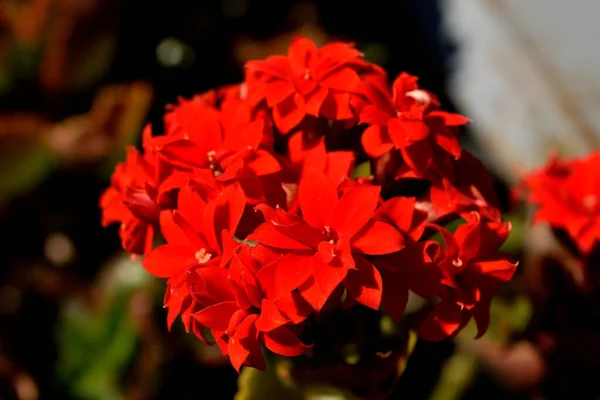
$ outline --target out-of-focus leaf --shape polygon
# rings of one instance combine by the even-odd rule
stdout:
[[[475,356],[471,353],[463,350],[458,350],[445,364],[435,390],[429,400],[458,400],[464,391],[472,382],[478,370],[479,365]],[[483,338],[500,343],[504,343],[508,340],[511,333],[523,331],[531,316],[531,305],[525,297],[520,297],[512,302],[507,302],[499,298],[493,301],[491,309],[491,321],[490,326]],[[457,341],[472,341],[478,331],[472,320],[457,337]]]
[[[255,400],[274,399],[297,400],[304,400],[305,396],[299,388],[285,385],[276,374],[275,365],[270,362],[265,373],[254,368],[250,368],[246,367],[242,370],[238,379],[238,392],[233,400]]]
[[[99,400],[121,399],[118,382],[119,374],[128,363],[134,353],[138,338],[136,329],[129,314],[129,302],[132,291],[122,290],[113,295],[97,314],[93,312],[75,300],[64,308],[57,330],[57,342],[59,354],[59,359],[57,365],[57,378],[72,395],[82,399]]]
[[[262,372],[252,368],[244,368],[238,380],[238,392],[234,400],[284,399],[289,400],[315,400],[319,399],[342,400],[357,400],[356,395],[351,392],[349,387],[345,388],[334,386],[328,382],[337,381],[342,382],[357,375],[357,372],[366,376],[374,375],[372,371],[360,370],[366,366],[352,362],[348,364],[348,370],[344,370],[343,366],[317,368],[300,381],[295,380],[294,368],[304,368],[301,364],[296,365],[294,358],[272,358],[267,356],[267,370]],[[394,363],[390,371],[395,377],[399,377],[404,372],[411,354],[416,344],[417,338],[416,333],[409,331],[405,344],[400,351],[386,355],[380,354],[381,360],[388,359]],[[377,386],[377,382],[370,382],[366,379],[365,383]],[[347,373],[350,375],[342,377],[340,373]],[[369,363],[371,368],[376,364]],[[383,393],[378,393],[379,399]],[[386,377],[386,381],[391,378]],[[310,376],[309,380],[305,379]]]
[[[364,59],[370,62],[380,65],[385,65],[388,59],[388,50],[383,44],[374,42],[359,47],[363,50],[364,55]]]
[[[352,178],[355,179],[359,177],[370,177],[371,175],[370,163],[368,161],[362,163],[355,167],[352,174]]]
[[[29,77],[37,74],[42,58],[42,53],[38,47],[14,41],[11,53],[11,66],[14,74],[25,77]]]
[[[2,64],[4,63],[0,63],[0,94],[2,94],[10,90],[12,86],[12,75],[10,71],[7,66]]]
[[[88,45],[85,52],[77,53],[73,54],[71,64],[69,67],[70,74],[68,75],[66,84],[68,88],[76,90],[88,87],[102,78],[108,71],[111,65],[116,43],[114,36],[109,33],[97,37],[97,40],[88,41]]]
[[[500,249],[503,251],[512,254],[517,254],[521,249],[523,245],[523,241],[525,236],[525,232],[526,222],[524,216],[517,213],[508,213],[504,215],[505,220],[509,221],[511,223],[512,227],[511,231],[507,239]]]
[[[21,147],[20,145],[18,149],[0,149],[0,204],[11,197],[31,189],[51,172],[56,164],[54,153],[46,146],[42,142],[36,141]]]

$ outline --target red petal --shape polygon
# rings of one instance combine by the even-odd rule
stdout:
[[[265,203],[260,203],[254,207],[254,210],[263,214],[264,219],[266,222],[270,222],[276,220],[276,210],[272,207]]]
[[[322,296],[326,299],[331,295],[336,288],[344,279],[348,273],[348,268],[342,265],[328,264],[323,261],[323,257],[319,254],[315,254],[312,258],[312,268],[313,276],[317,285],[322,292]]]
[[[174,140],[164,145],[160,152],[170,164],[183,168],[208,168],[208,158],[204,156],[208,152],[215,149],[205,149],[201,147],[194,141],[186,139],[182,139],[178,140]]]
[[[256,278],[252,272],[240,259],[240,257],[235,257],[232,262],[229,271],[229,285],[235,297],[235,299],[240,308],[247,309],[252,306],[256,307],[260,307],[261,295],[258,283]]]
[[[173,215],[175,214],[170,210],[166,210],[161,212],[159,220],[160,222],[160,230],[167,243],[172,244],[176,244],[184,246],[188,246],[192,247],[193,243],[190,240],[186,234],[174,221]]]
[[[271,351],[277,354],[288,357],[301,355],[310,349],[312,347],[306,345],[299,340],[296,335],[291,332],[287,327],[280,327],[263,335],[264,345]]]
[[[275,157],[266,151],[262,150],[257,150],[251,159],[246,160],[246,167],[253,171],[256,176],[260,176],[270,174],[277,172],[281,170],[281,166]]]
[[[253,72],[257,71],[275,77],[285,80],[289,78],[289,62],[288,58],[280,55],[268,56],[265,60],[253,60],[246,63],[245,68]]]
[[[434,136],[436,144],[450,154],[456,159],[460,158],[462,151],[459,140],[453,132],[446,128],[437,128]]]
[[[391,223],[406,235],[410,235],[414,240],[418,240],[421,236],[424,229],[424,223],[427,218],[427,214],[419,210],[415,209],[416,203],[415,198],[403,197],[398,196],[390,199],[380,206],[374,215],[373,219],[380,219]]]
[[[251,348],[244,343],[238,336],[236,331],[236,335],[229,338],[228,349],[228,354],[233,367],[239,372],[240,368],[247,360],[251,352]],[[254,336],[254,316],[250,315],[239,326],[240,333],[239,334],[241,337]]]
[[[289,322],[279,311],[273,302],[267,299],[263,299],[261,307],[261,313],[259,317],[256,322],[256,328],[263,332],[269,332]]]
[[[155,249],[143,258],[143,266],[149,273],[157,277],[163,278],[167,278],[186,268],[188,268],[198,263],[195,257],[195,252],[190,247],[172,244],[166,244]]]
[[[380,306],[382,295],[382,279],[380,274],[376,267],[361,256],[354,256],[356,269],[349,271],[344,281],[344,285],[350,295],[360,303],[372,309],[378,310]]]
[[[188,187],[180,190],[178,197],[178,206],[177,210],[182,216],[192,227],[197,232],[201,232],[204,225],[203,217],[206,204],[202,197],[190,188]]]
[[[347,191],[338,201],[331,218],[331,226],[337,234],[342,234],[349,239],[364,226],[372,215],[376,208],[379,201],[379,196],[381,188],[379,186],[365,185],[358,185]]]
[[[160,205],[168,205],[171,201],[171,196],[174,191],[180,189],[184,188],[190,180],[190,174],[186,172],[176,171],[169,175],[166,179],[162,180],[158,188],[157,201]],[[170,169],[170,165],[168,168]]]
[[[489,326],[490,322],[490,315],[491,299],[484,298],[472,309],[473,315],[478,331],[475,339],[481,338],[486,332]]]
[[[454,258],[458,257],[460,248],[453,235],[446,229],[437,225],[429,224],[428,226],[433,228],[440,232],[444,242],[446,250],[446,256]]]
[[[297,36],[290,45],[288,52],[288,59],[293,72],[304,72],[309,67],[312,58],[317,56],[318,50],[315,44],[308,38]]]
[[[326,154],[326,162],[325,173],[334,185],[338,185],[345,179],[350,176],[351,173],[354,166],[355,158],[354,153],[350,151],[334,151]]]
[[[375,108],[382,111],[389,116],[394,116],[396,112],[391,96],[389,92],[385,91],[383,87],[379,87],[371,83],[365,83],[360,86],[362,93]],[[365,120],[364,122],[371,122]],[[362,116],[360,121],[362,122]]]
[[[300,294],[305,301],[316,311],[320,311],[327,301],[328,299],[324,295],[321,289],[316,283],[315,279],[311,276],[305,283],[298,288]]]
[[[330,226],[331,210],[334,210],[338,201],[338,197],[336,188],[324,173],[314,170],[307,170],[303,175],[299,187],[299,201],[303,217],[306,222],[321,232],[325,226]]]
[[[225,131],[225,138],[223,143],[223,147],[226,152],[235,152],[249,148],[252,149],[257,149],[261,143],[265,129],[265,121],[261,119],[258,119],[254,121],[241,123],[236,121],[229,121],[233,126]],[[221,163],[222,167],[224,162],[222,159]]]
[[[467,124],[471,122],[471,120],[461,115],[456,113],[452,113],[439,110],[435,110],[428,113],[426,117],[431,118],[441,119],[444,125],[449,126],[459,126]]]
[[[441,301],[436,307],[428,316],[419,329],[419,336],[423,339],[436,342],[444,339],[452,335],[457,331],[462,321],[462,314],[461,307],[457,304],[451,302]]]
[[[404,239],[402,234],[393,225],[380,221],[371,220],[352,238],[351,244],[352,248],[365,254],[374,255],[380,255],[394,253],[404,248]]]
[[[294,95],[273,107],[273,119],[276,126],[282,134],[286,134],[300,123],[306,115],[304,109],[299,107],[294,99]]]
[[[404,160],[411,169],[421,175],[431,165],[433,157],[432,147],[428,140],[423,140],[401,149]]]
[[[320,80],[320,84],[330,89],[338,90],[343,92],[352,91],[356,91],[359,83],[360,83],[360,79],[358,75],[355,71],[350,68],[343,68],[335,71],[329,74],[324,78]]]
[[[399,75],[394,81],[392,85],[394,94],[394,99],[403,98],[406,92],[419,89],[418,82],[418,77],[415,76],[403,71]]]
[[[221,237],[222,249],[223,249],[220,264],[221,268],[225,268],[231,260],[240,245],[231,234],[227,231],[223,229]]]
[[[276,80],[267,84],[266,93],[266,97],[268,106],[272,107],[281,102],[285,100],[291,96],[295,93],[295,89],[292,84],[288,81],[280,80]]]
[[[334,42],[325,45],[321,48],[318,66],[319,72],[326,74],[339,67],[353,61],[363,61],[356,59],[362,56],[361,52],[354,48],[354,43]]]
[[[235,312],[240,309],[235,301],[228,301],[209,306],[192,315],[196,321],[210,329],[212,329],[224,332],[228,328],[231,318]]]
[[[490,278],[503,283],[509,282],[512,278],[518,265],[519,264],[509,261],[508,257],[501,259],[477,262],[472,263],[470,267],[477,271],[488,279]]]
[[[346,92],[338,92],[334,90],[329,90],[326,98],[321,107],[321,115],[326,118],[334,121],[352,118],[355,117],[354,113],[350,106],[350,94]]]
[[[245,208],[246,200],[244,193],[239,183],[235,183],[222,190],[217,197],[209,202],[206,207],[205,214],[204,228],[203,232],[212,249],[222,255],[222,246],[220,242],[222,231],[226,230],[232,234],[234,234]]]
[[[310,306],[298,292],[292,292],[277,300],[275,303],[282,315],[294,324],[302,323],[313,311],[312,307]]]
[[[318,85],[314,91],[306,95],[305,107],[304,109],[306,113],[314,116],[318,117],[323,103],[326,98],[328,94],[328,89],[320,85]]]
[[[247,238],[248,240],[255,241],[263,245],[270,246],[278,249],[289,250],[305,250],[310,251],[314,249],[310,246],[286,235],[276,228],[271,221],[264,223],[257,227],[255,231]]]
[[[217,266],[205,266],[189,273],[189,280],[190,290],[195,300],[204,305],[221,303],[225,301],[234,301],[235,298],[228,284],[228,270]]]
[[[283,257],[276,268],[275,273],[273,298],[278,299],[288,294],[302,285],[312,274],[312,254],[306,255],[299,255],[291,253]]]
[[[311,164],[316,163],[314,168],[317,169],[324,167],[326,160],[326,150],[324,138],[311,139],[312,132],[308,131],[299,130],[291,136],[288,142],[288,158],[293,165],[297,165],[308,162]]]
[[[371,157],[379,157],[394,148],[394,144],[387,133],[386,129],[379,125],[372,125],[367,127],[361,138],[361,142],[366,153]]]
[[[388,122],[392,116],[385,111],[379,108],[374,105],[366,105],[362,110],[359,118],[361,123],[366,123],[374,125],[379,125],[386,126]]]
[[[400,117],[401,118],[390,119],[387,124],[389,136],[397,148],[403,148],[409,146],[414,143],[422,140],[428,137],[430,131],[428,126],[424,122],[420,120],[404,118]]]

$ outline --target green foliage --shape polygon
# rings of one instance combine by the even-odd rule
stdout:
[[[521,214],[517,213],[508,213],[503,216],[505,220],[510,222],[512,226],[512,229],[507,239],[501,248],[502,251],[512,254],[517,254],[521,250],[526,232],[525,233],[527,220],[526,222],[525,218]]]
[[[352,173],[352,178],[355,179],[359,177],[370,177],[371,175],[370,163],[371,162],[367,161],[362,163],[355,167]]]
[[[260,371],[254,368],[243,368],[238,379],[238,392],[233,400],[252,400],[275,399],[298,400],[304,400],[305,398],[302,392],[298,387],[292,386],[286,386],[277,375],[275,371],[275,365],[270,364],[265,372]]]
[[[345,390],[326,383],[314,381],[301,383],[295,382],[292,376],[291,369],[299,366],[295,358],[276,357],[266,352],[267,368],[265,372],[252,368],[244,368],[238,379],[238,392],[233,400],[253,400],[274,399],[297,400],[327,399],[332,400],[358,400],[353,394]],[[404,349],[403,354],[398,360],[396,371],[398,376],[402,374],[407,366],[408,360],[416,344],[417,338],[415,332],[410,332]],[[352,353],[353,349],[350,345],[348,352]],[[354,361],[350,362],[346,360],[348,364],[355,365]]]
[[[55,168],[56,162],[54,152],[41,142],[34,142],[24,147],[8,151],[0,151],[0,204],[15,196],[27,191],[33,188],[51,172]]]
[[[74,302],[66,306],[58,324],[56,337],[59,354],[59,359],[57,365],[57,377],[60,383],[74,396],[81,399],[98,400],[122,399],[118,382],[119,375],[132,357],[135,350],[138,338],[135,327],[129,314],[130,290],[121,290],[110,297],[98,312],[93,312],[78,302]]]
[[[464,391],[472,382],[479,369],[479,365],[476,356],[469,352],[460,348],[444,365],[440,378],[430,400],[458,400]],[[500,343],[506,343],[511,333],[522,331],[526,326],[531,317],[531,306],[525,297],[519,297],[514,301],[508,302],[500,298],[493,301],[491,309],[491,321],[490,326],[483,338],[492,341]],[[457,337],[458,343],[469,343],[476,335],[476,326],[472,320]]]

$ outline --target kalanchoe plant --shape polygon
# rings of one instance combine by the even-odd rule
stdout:
[[[314,366],[319,347],[333,342],[319,334],[319,324],[329,324],[340,315],[361,317],[360,309],[388,315],[399,323],[403,316],[410,291],[432,301],[410,322],[421,338],[438,341],[457,334],[473,317],[482,336],[488,327],[490,303],[502,283],[510,280],[518,264],[498,250],[511,228],[502,221],[488,173],[480,162],[459,146],[457,129],[470,121],[459,115],[442,111],[435,95],[419,87],[417,78],[403,72],[390,86],[385,70],[364,60],[351,43],[331,43],[319,49],[309,40],[298,36],[291,45],[288,54],[247,63],[245,82],[212,91],[170,106],[165,116],[165,134],[153,136],[148,126],[143,135],[143,153],[131,148],[124,163],[117,167],[110,186],[101,199],[104,224],[120,222],[123,247],[133,255],[144,256],[143,264],[149,273],[168,280],[164,304],[168,309],[168,327],[180,316],[186,328],[207,343],[216,343],[238,371],[243,366],[265,368],[263,349],[287,358],[308,353]],[[370,164],[372,175],[352,178],[357,161]],[[454,220],[461,223],[453,234],[440,225]],[[167,243],[153,248],[155,234],[160,233]],[[372,349],[384,360],[387,349]],[[338,361],[316,359],[318,364],[334,364]],[[357,334],[364,348],[369,339]],[[367,358],[372,369],[375,357]],[[406,340],[388,341],[405,345]]]
[[[552,227],[560,238],[565,232],[568,240],[575,246],[568,246],[581,255],[589,255],[600,238],[600,152],[595,151],[584,157],[567,160],[562,160],[555,154],[545,166],[526,175],[516,188],[515,192],[517,196],[525,195],[526,201],[536,207],[533,223],[546,223]]]

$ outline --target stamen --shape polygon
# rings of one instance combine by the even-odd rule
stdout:
[[[195,257],[199,264],[204,264],[210,260],[212,256],[210,253],[207,253],[205,248],[202,248],[195,253]]]

